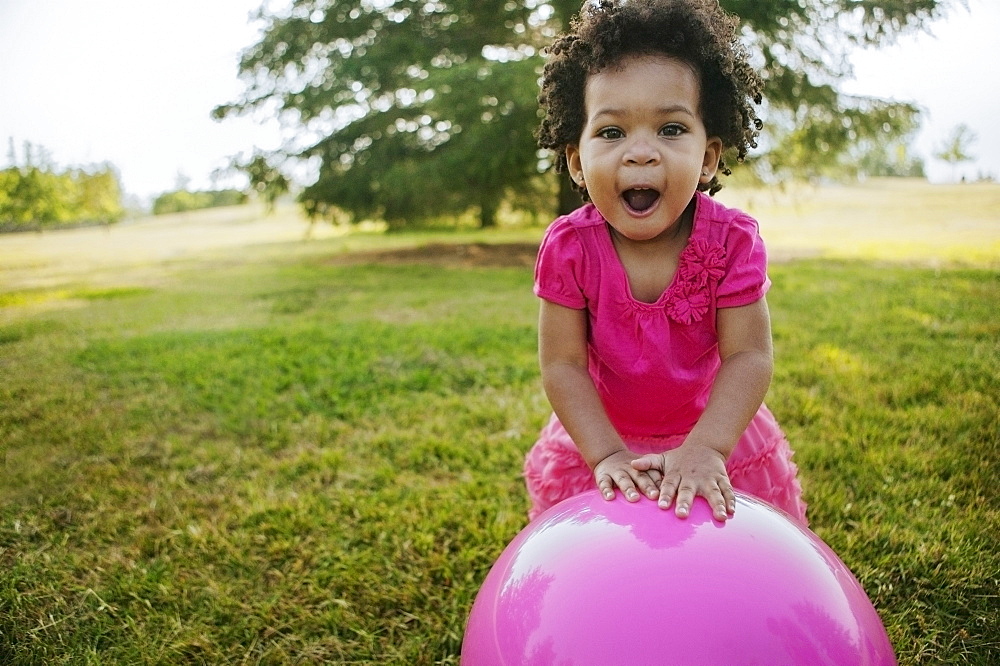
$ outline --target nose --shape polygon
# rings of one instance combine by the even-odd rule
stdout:
[[[660,155],[654,143],[647,138],[640,136],[633,139],[628,145],[626,150],[623,154],[623,160],[626,164],[631,165],[645,166],[658,164],[660,160]]]

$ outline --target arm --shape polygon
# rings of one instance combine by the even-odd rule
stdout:
[[[586,310],[574,310],[542,299],[539,320],[539,356],[543,385],[552,407],[595,475],[595,480],[606,500],[614,498],[614,488],[618,487],[629,501],[638,501],[637,487],[648,496],[654,499],[657,495],[658,472],[640,471],[630,464],[637,456],[629,451],[607,416],[588,371],[588,359],[586,335],[588,324]]]
[[[708,500],[717,519],[723,520],[735,510],[735,498],[725,467],[725,463],[743,432],[759,408],[768,389],[773,368],[770,323],[766,302],[764,298],[747,306],[719,309],[717,324],[721,365],[713,386],[705,411],[682,445],[676,449],[662,454],[642,456],[632,464],[639,470],[659,470],[664,474],[660,486],[660,505],[667,509],[676,496],[676,514],[682,517],[687,516],[695,495],[701,495]]]

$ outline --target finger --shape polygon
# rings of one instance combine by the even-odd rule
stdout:
[[[634,469],[641,471],[657,470],[658,472],[663,470],[663,457],[659,454],[647,454],[631,461],[631,464]]]
[[[621,471],[613,477],[616,484],[628,501],[633,502],[637,501],[639,498],[639,493],[633,480],[626,471]]]
[[[675,514],[680,518],[686,518],[690,513],[691,507],[693,503],[695,495],[695,488],[687,484],[683,484],[678,488],[675,506]]]
[[[677,487],[680,481],[679,477],[675,476],[664,476],[659,485],[659,499],[658,503],[660,508],[664,509],[668,509],[671,505],[677,492]]]
[[[728,506],[720,485],[712,485],[704,495],[712,510],[714,519],[721,521],[725,521],[729,517]]]
[[[614,499],[614,482],[609,475],[602,475],[597,480],[597,484],[602,496],[606,500],[610,500]]]
[[[726,511],[729,516],[734,515],[736,506],[736,499],[733,487],[727,478],[720,481],[719,486],[725,502]]]
[[[647,497],[654,500],[659,494],[658,485],[653,479],[649,473],[636,472],[633,476],[633,478],[640,491]]]

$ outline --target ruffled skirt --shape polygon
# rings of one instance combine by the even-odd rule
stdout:
[[[807,525],[806,512],[796,466],[792,461],[793,453],[788,442],[770,411],[762,405],[737,444],[726,465],[730,480],[735,489],[751,494],[782,510],[803,525]],[[526,456],[523,471],[531,503],[529,517],[533,518],[558,502],[596,486],[593,474],[559,420],[553,415]],[[625,444],[636,454],[659,453],[681,446],[686,434],[671,437],[627,439]]]

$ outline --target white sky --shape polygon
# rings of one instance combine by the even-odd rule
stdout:
[[[260,6],[259,0],[0,0],[0,163],[8,165],[8,137],[13,137],[19,160],[23,160],[23,142],[44,147],[59,166],[112,162],[120,171],[125,190],[146,197],[176,188],[179,172],[190,178],[192,188],[210,188],[212,171],[226,166],[231,155],[252,150],[253,146],[276,147],[279,134],[275,122],[266,128],[248,117],[217,122],[209,117],[213,107],[237,99],[244,88],[237,77],[239,53],[257,40],[257,29],[249,24],[249,14]]]
[[[256,41],[257,31],[248,21],[259,0],[0,0],[0,166],[9,165],[7,141],[12,136],[19,161],[26,141],[46,149],[51,159],[61,167],[110,162],[119,169],[125,191],[146,198],[177,187],[179,173],[189,178],[191,188],[211,188],[213,171],[226,166],[231,155],[250,152],[254,146],[273,149],[279,141],[278,125],[247,118],[215,122],[209,116],[212,107],[238,98],[243,88],[236,75],[239,52]],[[958,173],[973,178],[979,173],[1000,175],[1000,68],[989,55],[1000,28],[1000,0],[968,0],[968,9],[956,7],[928,33],[904,38],[895,46],[855,55],[855,80],[844,86],[845,91],[917,103],[926,113],[916,147],[934,181],[948,180]],[[977,137],[970,150],[977,160],[960,166],[958,171],[930,157],[960,122],[969,125]],[[224,186],[241,182],[223,179],[214,184]]]
[[[923,111],[921,130],[913,146],[924,159],[929,179],[935,182],[949,181],[963,175],[972,180],[982,174],[1000,178],[1000,70],[995,55],[997,36],[1000,31],[1000,0],[964,0],[966,7],[956,6],[947,13],[945,18],[931,24],[928,30],[901,38],[897,44],[876,50],[858,51],[852,59],[855,78],[841,88],[846,92],[916,103]],[[953,134],[959,124],[966,124],[977,137],[968,150],[977,160],[953,167],[931,157]]]

